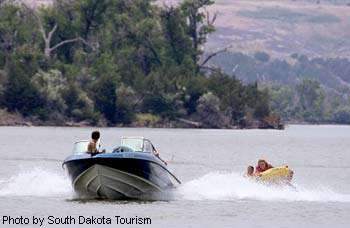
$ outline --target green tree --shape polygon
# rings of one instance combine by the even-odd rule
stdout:
[[[5,68],[7,64],[10,60],[12,55],[20,46],[25,44],[29,47],[34,46],[35,36],[33,36],[33,22],[32,17],[25,12],[19,5],[14,4],[10,1],[4,1],[0,3],[0,58],[2,58],[2,61],[0,61],[0,69],[1,67]]]
[[[227,75],[217,72],[212,74],[208,81],[208,89],[213,92],[217,96],[218,96],[221,102],[222,110],[224,110],[230,118],[231,124],[236,125],[240,123],[244,119],[245,109],[244,92],[245,94],[244,87],[240,81]]]
[[[254,117],[260,120],[261,120],[265,117],[267,117],[270,113],[270,100],[268,89],[264,89],[263,91],[258,91],[257,101],[255,106],[254,109]]]
[[[301,83],[296,86],[296,90],[299,98],[299,109],[301,114],[306,120],[311,121],[321,121],[323,117],[324,107],[325,94],[319,83],[319,82],[312,80],[308,79],[304,79]]]
[[[76,1],[75,6],[79,11],[79,19],[81,32],[82,36],[84,39],[88,39],[90,34],[95,33],[99,30],[99,27],[105,23],[106,23],[107,18],[106,17],[107,10],[110,5],[111,7],[112,0],[84,0],[82,1]]]
[[[162,10],[161,13],[161,20],[167,47],[167,55],[169,59],[168,61],[175,61],[179,65],[183,64],[186,58],[192,58],[193,52],[194,51],[190,37],[186,34],[187,30],[186,18],[182,14],[180,8],[170,7]],[[196,64],[196,62],[192,62],[192,64],[186,66],[189,67],[192,65]]]
[[[92,67],[92,75],[96,78],[92,86],[92,89],[94,93],[94,99],[96,108],[100,111],[111,124],[115,124],[117,122],[117,118],[116,114],[117,112],[117,108],[116,104],[117,98],[116,94],[117,84],[119,76],[117,72],[116,66],[114,65],[113,58],[110,54],[105,53],[100,56]]]
[[[208,12],[203,9],[205,7],[214,4],[214,1],[210,0],[184,0],[180,7],[185,18],[187,18],[188,23],[187,26],[187,33],[191,38],[193,51],[192,58],[193,62],[198,62],[199,58],[202,53],[202,46],[206,41],[207,35],[215,31],[214,23],[216,18],[215,14],[211,19]],[[199,71],[199,68],[196,70]]]
[[[289,86],[285,86],[279,85],[281,86],[274,86],[270,88],[269,87],[270,101],[271,109],[276,113],[280,115],[284,118],[288,120],[289,120],[295,117],[294,115],[296,103],[296,95],[295,90],[293,87]]]
[[[43,105],[42,99],[39,93],[31,83],[30,78],[27,72],[21,66],[18,62],[12,60],[8,67],[8,74],[7,72],[8,78],[6,86],[5,84],[4,98],[4,102],[9,111],[17,111],[21,113],[25,116],[38,114]]]

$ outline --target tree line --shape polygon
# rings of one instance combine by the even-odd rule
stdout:
[[[268,89],[259,89],[257,83],[244,84],[239,80],[226,74],[219,69],[208,67],[207,63],[213,55],[207,56],[203,55],[203,48],[209,34],[215,31],[216,14],[210,14],[205,8],[215,3],[210,0],[186,0],[175,6],[160,6],[151,0],[56,0],[50,5],[34,8],[18,1],[0,0],[0,108],[9,114],[16,113],[39,124],[63,125],[70,121],[103,126],[181,126],[188,125],[192,126],[221,128],[259,126],[270,127],[269,120],[273,123],[279,122],[279,117],[271,113]]]

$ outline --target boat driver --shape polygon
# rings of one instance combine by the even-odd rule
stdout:
[[[94,155],[92,154],[104,153],[105,151],[100,152],[98,149],[100,148],[100,144],[98,144],[98,140],[100,139],[100,132],[98,131],[93,131],[91,135],[91,140],[88,145],[87,153],[90,154]]]

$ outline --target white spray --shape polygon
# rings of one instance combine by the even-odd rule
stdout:
[[[250,180],[237,173],[231,173],[213,172],[196,179],[183,184],[176,190],[176,199],[193,200],[223,200],[227,201],[244,200],[277,201],[299,201],[322,202],[350,202],[350,194],[342,194],[325,187],[321,186],[310,188],[310,186],[303,186],[296,184],[296,190],[286,186],[266,186]],[[0,179],[0,197],[13,196],[57,197],[71,198],[74,194],[68,177],[63,172],[60,174],[39,168],[28,171],[23,171],[7,179]]]
[[[295,184],[296,189],[286,186],[267,186],[248,179],[237,173],[224,173],[214,172],[203,176],[203,177],[190,181],[182,185],[178,190],[178,192],[183,199],[190,200],[250,200],[273,201],[303,201],[326,202],[350,202],[350,194],[340,194],[328,188],[323,187],[309,188]]]
[[[27,171],[23,171],[16,175],[4,180],[0,180],[0,196],[28,196],[49,197],[53,197],[58,196],[67,195],[71,194],[72,190],[71,185],[68,178],[63,174],[65,173],[60,174],[50,171],[39,168],[35,168],[35,169]]]

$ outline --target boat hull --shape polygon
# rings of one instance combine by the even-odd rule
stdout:
[[[73,188],[80,198],[96,198],[119,199],[156,199],[164,196],[164,193],[175,187],[176,181],[168,170],[159,162],[151,158],[138,158],[130,154],[121,156],[113,155],[100,155],[93,157],[73,158],[64,162],[72,181]]]

